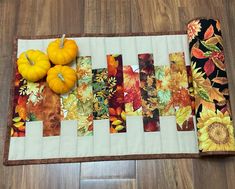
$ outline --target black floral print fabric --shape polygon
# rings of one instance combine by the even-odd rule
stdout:
[[[196,117],[198,133],[199,148],[202,152],[213,151],[231,151],[235,149],[232,121],[229,103],[228,83],[224,59],[224,54],[223,43],[220,24],[219,20],[208,19],[192,20],[188,25],[188,31],[189,47],[191,54],[191,66],[195,99]]]

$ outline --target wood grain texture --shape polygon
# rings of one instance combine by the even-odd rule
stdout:
[[[213,189],[217,189],[228,188],[226,175],[225,168],[225,163],[227,160],[222,158],[220,159],[216,159],[210,158],[212,159],[198,159],[195,161],[193,161],[193,169],[194,173],[197,173],[197,176],[194,175],[194,187],[199,189],[202,188],[209,188],[213,187]]]
[[[193,173],[192,160],[180,159],[182,160],[146,160],[138,161],[137,164],[137,183],[139,187],[139,189],[151,188],[172,189],[192,189],[193,187]]]
[[[18,5],[17,1],[11,0],[1,0],[0,3],[0,43],[1,41],[0,50],[0,54],[1,58],[6,57],[10,57],[10,56],[12,52],[12,36],[15,34],[17,25],[16,22],[18,11],[17,7]]]
[[[23,35],[21,36],[30,35],[47,35],[51,34],[74,33],[83,33],[84,23],[84,0],[75,1],[75,0],[70,3],[66,3],[62,0],[55,1],[51,0],[40,0],[36,1],[32,0],[20,0],[19,9],[19,13],[17,17],[17,35]]]
[[[126,33],[131,32],[131,21],[130,8],[131,10],[130,4],[130,0],[99,0],[101,1],[93,0],[87,0],[85,1],[84,10],[84,32],[87,33]]]
[[[159,32],[179,30],[185,30],[186,23],[190,20],[196,17],[208,17],[219,18],[222,23],[222,29],[224,40],[226,61],[231,94],[231,101],[233,113],[233,117],[235,117],[235,55],[234,51],[235,47],[235,0],[196,0],[192,1],[184,0],[148,0],[144,1],[140,0],[73,0],[68,1],[58,0],[40,0],[36,1],[32,0],[0,0],[0,84],[1,88],[0,93],[0,155],[3,156],[2,148],[3,146],[9,98],[10,83],[12,70],[11,58],[12,50],[12,40],[14,35],[40,35],[70,33],[114,33],[137,32]],[[146,188],[150,189],[161,188],[187,188],[200,189],[207,188],[226,189],[235,188],[234,176],[235,158],[229,157],[230,158],[185,160],[155,160],[85,163],[49,165],[25,166],[6,167],[2,165],[2,159],[0,159],[0,188],[21,188],[25,189],[38,188],[50,189],[57,188],[106,188],[139,189]]]
[[[136,188],[135,180],[131,179],[108,179],[110,180],[104,179],[99,179],[97,180],[82,180],[81,183],[81,189],[131,189]]]
[[[98,178],[107,179],[135,179],[136,166],[135,161],[111,161],[109,162],[102,162],[86,163],[82,163],[81,168],[83,170],[85,170],[81,172],[81,179],[85,179],[83,180],[90,179],[100,179]]]
[[[226,28],[223,29],[229,34],[224,36],[224,39],[227,45],[226,44],[225,54],[227,61],[227,65],[226,65],[229,71],[228,74],[229,79],[230,83],[229,82],[230,91],[234,91],[235,87],[235,76],[234,78],[235,70],[235,63],[234,65],[235,59],[235,55],[234,51],[235,47],[235,32],[233,28],[235,27],[235,11],[234,9],[235,5],[235,1],[228,1],[225,5],[224,17],[226,18],[226,24],[225,22]],[[231,157],[226,161],[225,166],[227,181],[228,188],[235,188],[235,180],[234,182],[235,175],[235,171],[234,173],[235,167],[235,158]],[[233,113],[233,121],[235,118],[235,105],[234,107],[235,101],[235,92],[233,92],[229,95],[232,95],[231,101]]]

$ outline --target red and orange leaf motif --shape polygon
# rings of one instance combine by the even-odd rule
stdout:
[[[127,114],[131,113],[132,114],[141,108],[141,98],[140,87],[139,74],[138,69],[134,70],[133,66],[125,66],[123,67],[124,85],[124,98],[126,109]],[[128,102],[132,109],[128,108],[128,106],[127,104]],[[135,113],[138,115],[138,112]]]
[[[213,74],[213,72],[215,68],[215,66],[212,60],[211,59],[207,59],[209,60],[205,63],[204,68],[204,70],[207,76],[209,76],[212,72]]]
[[[108,100],[109,108],[109,115],[113,118],[109,120],[110,122],[110,131],[111,133],[122,132],[126,132],[126,127],[125,106],[124,100],[123,77],[123,73],[122,56],[120,55],[108,55],[107,57],[108,71],[108,84],[109,96]]]
[[[195,58],[202,59],[207,58],[204,54],[204,52],[198,48],[194,47],[193,47],[191,51],[192,56],[197,57]]]
[[[212,37],[214,33],[214,29],[212,25],[210,25],[208,29],[206,31],[204,35],[204,38],[205,40],[211,38]]]
[[[107,56],[108,68],[108,75],[111,76],[115,76],[117,73],[118,63],[119,62],[115,60],[114,56],[110,55]]]

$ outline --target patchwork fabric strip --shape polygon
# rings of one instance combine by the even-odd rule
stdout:
[[[102,69],[98,69],[92,70],[92,76],[93,98],[93,112],[94,120],[107,119],[109,118],[108,99],[108,76],[108,72],[106,68],[100,68]]]
[[[18,137],[25,136],[25,127],[26,121],[32,122],[33,121],[43,121],[43,136],[56,136],[60,135],[60,124],[61,120],[60,107],[60,100],[59,96],[52,92],[50,88],[47,85],[45,81],[41,81],[37,83],[30,82],[25,80],[21,76],[16,69],[15,82],[15,96],[13,110],[13,124],[11,130],[11,136]]]
[[[223,42],[221,32],[220,22],[218,20],[208,19],[192,20],[188,25],[188,32],[189,46],[191,54],[191,65],[195,98],[196,117],[197,123],[199,148],[202,152],[213,151],[235,151],[234,133],[234,129],[233,129],[228,90],[228,81],[224,61]]]
[[[190,96],[191,102],[192,111],[192,115],[195,116],[195,100],[194,95],[193,80],[191,66],[189,66],[187,65],[186,67],[188,79],[188,88]]]
[[[29,121],[43,121],[43,136],[56,136],[60,135],[61,110],[60,103],[60,97],[51,90],[45,81],[41,81],[37,83],[29,82],[27,82],[26,93],[27,95],[28,93],[28,98],[26,106],[27,114],[29,118]]]
[[[153,61],[153,55],[151,54],[139,54],[138,56],[140,72],[140,85],[142,100],[143,115],[144,127],[144,131],[147,132],[158,131],[160,130],[159,115],[158,104],[157,93],[156,84],[155,71]]]
[[[92,68],[91,57],[89,56],[82,57],[82,56],[77,58],[77,74],[78,80],[77,85],[78,111],[78,136],[88,136],[93,134],[93,102],[92,81]]]
[[[172,80],[171,79],[172,88],[173,102],[176,113],[175,112],[176,117],[177,129],[179,131],[189,131],[194,130],[193,115],[192,100],[188,89],[189,87],[188,76],[186,67],[185,62],[184,54],[182,53],[171,53],[169,56],[171,70],[171,74]]]
[[[122,132],[126,132],[126,123],[125,106],[124,102],[123,75],[123,71],[122,56],[120,55],[109,55],[107,56],[108,74],[108,88],[109,94],[108,98],[109,104],[110,126],[110,132],[113,133]]]
[[[41,89],[42,91],[42,97],[43,105],[41,109],[39,107],[38,112],[40,111],[43,112],[43,136],[56,136],[60,135],[61,121],[61,108],[60,99],[59,95],[55,94],[49,87],[46,83],[45,81],[41,86],[40,85],[38,90],[39,94]],[[43,86],[43,90],[42,88]]]
[[[12,137],[24,137],[25,135],[25,124],[29,119],[29,118],[27,114],[26,105],[28,98],[27,94],[26,96],[27,85],[27,81],[24,79],[22,77],[19,73],[17,67],[16,69],[14,87],[14,91],[13,110],[12,123],[10,127],[11,127],[11,129],[10,133]]]
[[[157,106],[159,110],[161,116],[174,116],[175,114],[175,110],[173,104],[172,87],[172,83],[171,70],[170,66],[156,66],[155,68],[156,86],[157,92],[157,96],[158,102],[157,100],[158,105]]]
[[[125,111],[127,116],[136,115],[142,115],[141,96],[140,88],[139,71],[139,66],[137,65],[131,65],[129,66],[125,66],[123,67],[124,83],[124,95],[125,107]]]
[[[77,91],[77,87],[68,94],[64,95],[61,95],[62,112],[62,116],[63,120],[78,120],[78,106]]]

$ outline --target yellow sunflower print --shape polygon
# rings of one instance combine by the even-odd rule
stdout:
[[[213,151],[233,151],[235,150],[235,146],[233,130],[232,122],[228,113],[228,112],[223,113],[218,110],[217,109],[217,113],[214,112],[208,109],[203,109],[198,120],[198,125],[197,123],[198,131],[199,148],[202,152]]]

